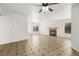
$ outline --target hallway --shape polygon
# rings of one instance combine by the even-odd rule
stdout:
[[[0,55],[5,56],[17,56],[15,55],[20,56],[66,56],[75,55],[75,56],[79,55],[79,53],[71,49],[71,40],[69,39],[57,37],[45,35],[29,35],[29,39],[28,39],[21,41],[7,44],[1,45],[0,46]]]

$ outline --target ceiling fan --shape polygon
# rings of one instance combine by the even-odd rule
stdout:
[[[45,12],[48,11],[52,12],[54,10],[48,6],[57,4],[59,3],[43,3],[40,5],[38,5],[43,7],[39,10],[39,13],[43,11]]]

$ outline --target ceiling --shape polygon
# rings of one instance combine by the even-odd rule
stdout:
[[[69,3],[62,3],[50,6],[50,7],[54,9],[54,11],[52,12],[47,12],[46,14],[44,13],[38,13],[38,10],[42,9],[41,8],[41,6],[37,6],[35,5],[40,5],[42,3],[0,3],[0,5],[2,9],[2,11],[7,12],[12,12],[18,14],[24,15],[27,16],[28,14],[37,13],[42,17],[44,16],[42,15],[48,16],[46,17],[50,18],[48,17],[53,18],[51,17],[56,18],[62,16],[63,17],[64,16],[68,16],[69,18],[69,14],[71,17],[70,13],[71,15],[70,11],[71,13],[71,4]],[[52,15],[53,15],[53,16],[52,17]]]

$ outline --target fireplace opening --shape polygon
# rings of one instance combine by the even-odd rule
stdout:
[[[52,36],[57,36],[57,28],[49,28],[49,35]]]

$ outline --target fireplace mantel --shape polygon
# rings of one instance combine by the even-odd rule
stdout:
[[[49,30],[57,29],[59,27],[49,27]]]

